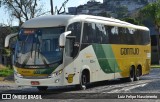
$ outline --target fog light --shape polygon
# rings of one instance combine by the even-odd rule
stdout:
[[[59,81],[59,79],[57,79],[56,78],[55,83],[58,83]]]

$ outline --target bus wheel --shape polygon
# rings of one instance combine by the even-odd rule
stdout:
[[[135,72],[133,66],[130,71],[130,76],[129,74],[128,80],[129,82],[133,82],[134,80],[135,73],[134,75]]]
[[[37,86],[37,89],[40,91],[46,91],[48,87],[49,86]]]
[[[135,74],[134,80],[137,81],[140,79],[140,71],[137,67]]]
[[[89,70],[85,70],[82,72],[80,85],[80,89],[85,90],[87,86],[87,85],[90,81],[90,79],[89,75],[90,77]]]
[[[80,88],[83,90],[87,89],[86,88],[87,80],[87,76],[84,74],[82,74],[81,79]]]

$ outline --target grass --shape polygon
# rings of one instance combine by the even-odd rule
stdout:
[[[160,68],[160,65],[151,65],[151,68]]]
[[[0,70],[0,77],[5,77],[10,75],[13,74],[13,69],[5,68],[4,68]]]

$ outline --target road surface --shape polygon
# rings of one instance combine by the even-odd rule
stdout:
[[[140,81],[128,82],[124,82],[120,80],[105,81],[91,84],[89,88],[90,89],[82,90],[78,90],[74,87],[73,86],[67,87],[49,87],[49,89],[45,92],[40,92],[34,87],[19,87],[15,84],[12,82],[1,82],[0,85],[0,93],[16,93],[14,92],[21,94],[21,93],[30,94],[43,94],[43,98],[48,99],[57,99],[57,101],[59,101],[58,99],[62,99],[61,102],[66,102],[66,100],[66,99],[70,98],[67,101],[74,102],[75,102],[75,100],[71,100],[74,99],[78,99],[80,100],[76,100],[77,102],[81,101],[85,99],[102,99],[101,102],[104,99],[124,98],[120,96],[132,95],[145,95],[147,94],[152,96],[154,95],[158,97],[156,98],[160,98],[160,69],[151,69],[151,71],[149,75],[142,76],[140,79]],[[160,101],[156,99],[154,100],[147,100],[145,101],[152,102],[158,102]],[[138,102],[141,102],[145,100],[143,100],[138,100]],[[92,101],[94,100],[88,100],[88,102]],[[131,98],[127,98],[130,99],[135,98],[133,97]]]

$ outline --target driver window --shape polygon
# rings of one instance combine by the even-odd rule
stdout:
[[[68,36],[74,36],[77,38],[73,39],[75,38],[71,39],[66,39],[66,46],[65,47],[66,55],[72,57],[76,57],[78,53],[79,49],[80,42],[81,32],[81,22],[76,22],[71,24],[70,24],[67,29],[67,31],[71,31],[72,33]]]

